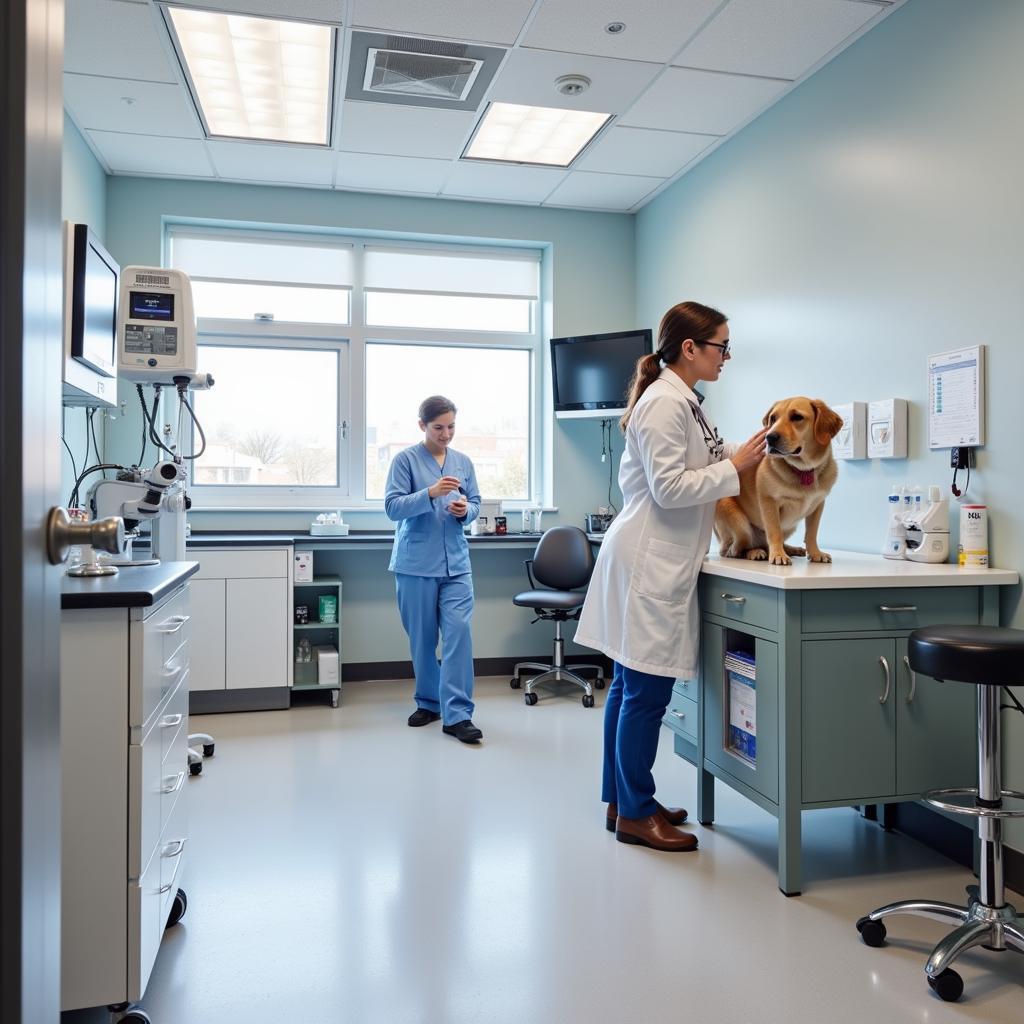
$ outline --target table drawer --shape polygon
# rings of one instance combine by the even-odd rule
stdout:
[[[676,678],[673,688],[674,692],[696,701],[699,696],[699,681],[696,679],[684,679]]]
[[[188,549],[187,558],[198,561],[200,567],[194,578],[199,579],[288,578],[291,549],[228,550]]]
[[[778,628],[778,590],[736,580],[707,575],[701,577],[700,590],[700,602],[703,611],[728,618],[739,622],[773,630]]]
[[[179,681],[188,664],[191,624],[189,613],[189,596],[187,585],[150,612],[144,620],[132,622],[130,634],[130,678],[129,727],[145,726],[160,703]]]
[[[697,702],[674,691],[663,721],[674,731],[696,745],[698,737],[698,706]]]
[[[161,762],[166,768],[169,757],[174,750],[180,754],[187,745],[188,711],[189,699],[189,680],[187,672],[160,715],[155,727],[160,734]]]
[[[806,592],[802,595],[802,629],[806,633],[858,631],[865,630],[907,631],[930,625],[978,623],[979,613],[979,593],[977,587],[938,587],[934,588],[895,588],[859,590],[822,590]]]
[[[175,895],[182,882],[182,868],[188,836],[187,819],[187,801],[183,799],[177,801],[160,839],[158,855],[153,858],[159,862],[159,871],[161,898],[160,924],[162,930],[166,922]]]

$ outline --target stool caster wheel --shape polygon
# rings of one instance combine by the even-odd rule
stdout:
[[[189,764],[189,771],[192,776],[196,776],[201,774],[203,766],[202,761],[198,762]]]
[[[524,694],[524,701],[526,705],[531,706],[536,705],[539,699],[537,694],[532,692],[528,692]]]
[[[597,689],[602,690],[605,688],[605,681],[603,677],[596,679],[594,684]]]
[[[202,750],[204,758],[209,758],[214,756],[215,746],[213,742],[208,744],[204,744]]]
[[[186,890],[179,888],[175,894],[165,927],[170,928],[177,924],[183,917],[187,909],[188,904]]]
[[[943,1001],[954,1002],[958,1000],[963,992],[964,985],[961,976],[951,969],[947,968],[935,977],[928,976],[928,984],[939,996]]]
[[[586,708],[592,708],[595,704],[595,700],[593,696],[586,693],[582,698],[582,705]]]
[[[519,677],[514,677],[510,680],[509,684],[512,689],[521,689],[522,683]]]
[[[863,942],[870,947],[884,947],[887,933],[885,925],[879,920],[874,920],[866,916],[859,919],[856,923],[857,929],[861,936]]]

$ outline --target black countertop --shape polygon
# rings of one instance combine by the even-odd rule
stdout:
[[[198,570],[200,564],[193,561],[165,562],[155,566],[144,565],[121,567],[117,575],[101,577],[72,577],[65,575],[62,580],[61,608],[66,609],[150,607],[157,604]]]
[[[248,532],[244,531],[192,532],[186,541],[187,548],[192,549],[230,547],[270,547],[293,546],[304,548],[357,547],[365,545],[393,544],[394,532],[387,530],[352,530],[347,536],[327,535],[315,535],[285,531]],[[504,535],[466,535],[470,546],[489,547],[536,545],[542,534],[509,533]],[[135,541],[134,548],[141,551],[149,547],[148,537]],[[588,534],[589,540],[600,544],[603,534]]]

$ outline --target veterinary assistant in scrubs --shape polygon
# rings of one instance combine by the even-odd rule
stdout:
[[[417,706],[407,723],[416,728],[443,718],[443,731],[466,743],[478,743],[483,733],[473,723],[473,668],[471,626],[474,598],[470,562],[464,527],[479,516],[480,496],[473,465],[467,456],[449,448],[455,432],[456,406],[442,395],[425,398],[419,409],[419,425],[425,440],[398,453],[390,467],[385,490],[385,510],[389,519],[398,523],[389,568],[395,575],[399,613],[409,639],[416,680],[415,701]],[[436,652],[440,633],[442,656],[439,663]]]
[[[664,807],[656,801],[652,771],[661,724],[676,677],[695,678],[697,670],[699,615],[696,605],[696,581],[711,538],[716,500],[739,493],[739,471],[764,458],[765,428],[741,445],[725,445],[699,403],[703,400],[693,389],[698,381],[716,382],[729,355],[729,325],[723,313],[691,301],[671,307],[660,322],[657,351],[638,360],[622,425],[626,440],[618,477],[625,505],[605,534],[575,637],[577,643],[602,651],[614,661],[614,678],[605,702],[602,798],[607,804],[606,826],[620,841],[674,852],[696,849],[697,838],[674,827],[686,820],[686,810]]]

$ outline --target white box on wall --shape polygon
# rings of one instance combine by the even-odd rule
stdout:
[[[313,551],[309,550],[294,550],[293,569],[293,582],[313,582],[314,578],[313,565]]]
[[[905,399],[895,398],[870,402],[868,408],[867,437],[867,453],[869,458],[907,458],[907,439],[908,405]]]
[[[852,402],[832,406],[833,410],[843,419],[843,425],[831,443],[835,459],[850,460],[867,459],[867,402]]]

